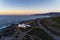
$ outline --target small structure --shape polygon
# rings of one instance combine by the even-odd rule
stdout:
[[[25,29],[25,28],[30,27],[32,26],[22,23],[24,24],[18,24],[18,27],[21,27]]]

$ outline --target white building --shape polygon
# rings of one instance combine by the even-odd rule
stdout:
[[[32,26],[22,23],[24,24],[18,24],[18,27],[27,28],[25,27],[30,27]]]

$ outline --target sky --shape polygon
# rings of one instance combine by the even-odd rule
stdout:
[[[9,14],[7,15],[11,14],[14,15],[17,14],[15,15],[21,14],[19,15],[23,14],[25,15],[26,14],[35,14],[39,13],[42,14],[40,13],[53,12],[60,12],[60,0],[0,0],[0,16],[1,14],[5,15],[3,14]]]

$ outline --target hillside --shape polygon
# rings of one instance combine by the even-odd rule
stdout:
[[[53,16],[60,16],[60,12],[51,12],[49,13],[38,14],[34,14],[34,16],[42,16],[46,15]]]

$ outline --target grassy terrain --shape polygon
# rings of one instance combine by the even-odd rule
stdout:
[[[49,36],[48,35],[45,31],[39,28],[34,28],[33,30],[28,33],[28,35],[30,35],[36,39],[34,40],[41,40],[39,39],[46,40],[53,40],[53,38]]]
[[[58,24],[60,24],[60,17],[52,17],[50,18],[45,18],[42,20],[40,21],[48,20],[52,20]]]
[[[50,18],[50,19],[59,24],[60,24],[60,17],[52,17],[54,18]]]
[[[28,35],[24,36],[28,38],[25,39],[28,40],[30,39],[26,39],[29,38],[27,36],[29,35],[30,36],[35,40],[41,40],[39,39],[46,40],[53,40],[53,38],[47,34],[44,30],[40,29],[38,24],[38,20],[32,20],[25,23],[30,24],[33,28],[34,26],[33,30],[32,30],[26,34]]]
[[[50,17],[52,18],[47,18],[43,19],[40,21],[43,26],[44,26],[52,32],[57,35],[60,36],[60,30],[59,32],[60,28],[60,17]],[[49,28],[50,27],[52,28]]]

